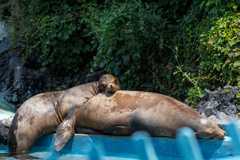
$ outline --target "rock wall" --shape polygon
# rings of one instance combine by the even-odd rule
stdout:
[[[26,60],[22,61],[20,57],[20,52],[14,51],[10,51],[9,54],[0,57],[0,98],[4,99],[8,102],[11,103],[23,103],[24,101],[32,96],[41,92],[48,91],[50,90],[49,86],[46,85],[47,82],[43,74],[39,73],[35,70],[25,67]]]

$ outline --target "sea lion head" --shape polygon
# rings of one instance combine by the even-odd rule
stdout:
[[[110,74],[104,74],[104,75],[100,77],[98,85],[99,92],[107,92],[112,93],[118,90],[121,90],[121,88],[119,80],[117,78]]]
[[[200,121],[200,123],[204,126],[202,131],[200,131],[197,133],[197,137],[199,138],[206,139],[223,139],[226,134],[226,132],[224,130],[220,129],[216,123],[209,119],[205,118],[201,118]]]

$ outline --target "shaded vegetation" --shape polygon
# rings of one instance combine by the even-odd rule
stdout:
[[[45,0],[12,0],[7,4],[11,6],[9,10],[11,14],[6,18],[13,27],[11,31],[14,44],[12,47],[23,51],[23,58],[30,54],[35,54],[40,53],[44,60],[41,71],[42,73],[47,68],[55,69],[56,68],[64,70],[68,72],[70,76],[77,74],[82,74],[83,70],[91,66],[95,67],[99,66],[118,77],[122,85],[122,89],[151,91],[169,95],[183,101],[184,100],[194,107],[203,96],[203,89],[206,88],[213,90],[228,84],[233,85],[240,85],[239,71],[240,63],[240,31],[239,27],[240,19],[240,15],[238,12],[238,1],[230,0],[172,0],[152,1],[148,0],[142,1],[117,1],[107,0],[103,1],[67,0],[62,1],[54,0],[49,1]]]

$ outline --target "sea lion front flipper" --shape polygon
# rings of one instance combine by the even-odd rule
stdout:
[[[55,141],[54,145],[56,146],[54,150],[55,151],[59,151],[67,144],[74,134],[75,132],[75,124],[76,118],[72,116],[69,118],[68,119],[68,115],[64,120],[58,127],[56,133]]]

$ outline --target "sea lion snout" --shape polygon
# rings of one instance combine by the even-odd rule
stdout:
[[[225,131],[221,129],[217,126],[217,128],[215,128],[215,130],[212,134],[213,139],[223,139],[224,137],[225,135],[226,137],[226,132]]]
[[[107,87],[105,91],[106,92],[112,93],[120,89],[115,85],[116,84],[110,83]]]
[[[224,130],[220,129],[216,123],[209,119],[205,118],[204,118],[199,121],[202,123],[202,127],[201,127],[203,130],[197,133],[197,137],[199,138],[206,139],[223,139],[226,134],[226,132]]]
[[[218,132],[218,136],[215,138],[219,139],[223,139],[224,137],[225,135],[226,137],[226,132],[222,130]]]

